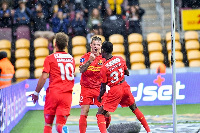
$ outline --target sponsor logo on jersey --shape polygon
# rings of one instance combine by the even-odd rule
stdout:
[[[83,63],[85,60],[85,58],[81,58],[80,61],[80,63]]]
[[[87,70],[94,71],[100,71],[101,67],[89,66]]]
[[[98,65],[102,65],[103,63],[103,61],[101,60],[99,60]]]

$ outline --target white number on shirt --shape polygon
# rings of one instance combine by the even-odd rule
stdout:
[[[117,82],[119,80],[118,73],[117,71],[114,71],[110,74],[110,77],[113,77],[114,80],[111,80],[111,83],[114,83]],[[117,70],[122,74],[120,75],[122,77],[123,76],[123,69],[121,68]],[[114,76],[114,77],[113,76]]]
[[[59,68],[60,66],[61,77],[62,81],[63,79],[64,81],[66,76],[67,80],[73,80],[74,78],[74,68],[72,64],[71,63],[67,63],[64,68],[64,64],[62,63],[58,63]],[[71,76],[70,73],[69,68],[70,68],[72,72],[71,71]]]

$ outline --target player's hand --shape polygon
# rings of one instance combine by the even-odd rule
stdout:
[[[32,100],[34,104],[38,101],[38,96],[33,94],[28,95],[32,97]]]
[[[94,61],[96,57],[95,56],[93,53],[91,53],[89,58],[90,62]]]

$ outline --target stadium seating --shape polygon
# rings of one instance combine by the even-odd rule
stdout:
[[[84,46],[77,46],[72,48],[72,52],[73,56],[82,55],[84,55],[87,51],[86,47]]]
[[[165,64],[162,62],[152,62],[150,65],[150,69],[157,69],[161,64]]]
[[[77,55],[79,56],[74,56],[75,64],[77,66],[81,65],[80,64],[80,60],[82,56],[83,55]]]
[[[177,41],[175,41],[175,51],[181,51],[181,43]],[[171,42],[170,40],[167,44],[167,50],[168,52],[171,51]]]
[[[198,32],[196,31],[186,31],[184,35],[185,42],[189,41],[190,40],[198,40],[199,39]]]
[[[131,64],[131,68],[132,70],[136,70],[145,69],[146,67],[144,63],[133,63],[135,64]]]
[[[139,43],[131,43],[133,44],[129,44],[129,51],[130,55],[132,53],[142,53],[143,51],[143,45]]]
[[[147,41],[148,43],[153,42],[161,42],[161,35],[158,33],[151,33],[147,34]]]
[[[29,69],[17,69],[15,73],[15,75],[17,82],[27,79],[30,77],[30,73]]]
[[[124,37],[122,35],[118,34],[114,34],[110,36],[109,35],[109,40],[112,44],[113,42],[113,45],[118,44],[123,44],[124,42]]]
[[[48,40],[45,38],[38,38],[34,40],[34,46],[35,50],[37,48],[48,48]]]
[[[17,49],[23,48],[21,49],[25,48],[29,49],[30,47],[30,41],[26,39],[22,38],[20,39],[18,39],[15,43],[16,50]]]
[[[76,36],[72,38],[72,45],[73,47],[78,46],[86,46],[87,42],[87,39],[83,36]]]
[[[153,52],[149,54],[149,59],[150,63],[157,62],[163,62],[164,60],[164,54],[161,52]]]
[[[30,65],[30,60],[27,58],[20,58],[16,60],[15,65],[16,69],[22,68],[26,68],[29,69]]]
[[[113,54],[115,54],[119,53],[124,54],[125,48],[124,50],[124,45],[120,44],[117,44],[113,45]]]
[[[150,42],[148,45],[148,49],[149,53],[154,52],[162,52],[162,44],[159,42]]]
[[[191,50],[187,52],[187,56],[190,63],[191,60],[200,60],[200,51],[198,50]]]
[[[175,51],[175,60],[178,61],[182,61],[183,60],[183,56],[182,52],[178,51]],[[168,54],[168,60],[171,61],[171,50]]]
[[[126,62],[126,58],[125,55],[121,53],[122,54],[119,53],[115,53],[117,54],[111,54],[114,56],[121,56]]]
[[[34,64],[35,68],[43,67],[44,62],[45,58],[46,57],[39,57],[41,58],[37,58],[34,60]]]
[[[193,50],[199,50],[200,46],[199,45],[199,41],[197,40],[190,40],[185,43],[185,47],[186,51]]]
[[[143,41],[143,38],[141,34],[135,33],[133,33],[128,36],[128,41],[129,45],[133,43],[140,43],[140,45]]]
[[[45,57],[49,55],[49,50],[46,48],[38,48],[36,49],[35,50],[35,56],[36,58],[41,57]]]
[[[144,55],[141,53],[132,53],[130,56],[130,62],[131,64],[138,63],[144,63],[145,59]]]
[[[167,32],[166,34],[166,38],[165,39],[167,43],[171,41],[171,32]],[[174,37],[175,41],[179,42],[180,40],[180,36],[178,32],[175,32],[175,36],[174,34],[175,38]]]
[[[12,29],[10,28],[0,28],[0,40],[5,40],[3,39],[8,40],[11,42],[12,42]]]
[[[30,54],[30,51],[27,49],[17,49],[15,52],[15,57],[16,59],[21,58],[29,58]]]
[[[6,49],[10,50],[11,48],[11,42],[8,40],[2,39],[4,40],[0,40],[0,50],[5,49]]]
[[[191,60],[189,63],[189,67],[200,67],[200,60]]]
[[[43,67],[38,67],[40,68],[36,68],[34,72],[34,77],[37,78],[38,78],[42,75]]]

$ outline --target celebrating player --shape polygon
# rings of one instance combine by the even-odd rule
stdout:
[[[106,133],[105,116],[106,112],[114,112],[117,108],[119,104],[123,107],[129,107],[136,116],[137,118],[141,123],[147,132],[150,132],[150,129],[144,116],[137,106],[136,106],[134,98],[130,90],[130,87],[125,80],[124,75],[128,75],[129,77],[129,72],[126,65],[125,61],[122,57],[118,56],[112,56],[113,46],[114,45],[110,42],[105,41],[102,45],[101,51],[102,53],[102,57],[106,59],[106,61],[102,67],[100,73],[102,80],[101,88],[100,94],[98,98],[99,102],[102,99],[101,106],[99,108],[96,117],[97,115],[97,122],[99,129],[101,133]],[[105,91],[106,91],[106,86],[107,84],[110,88],[110,89],[106,95],[104,95]],[[102,97],[104,94],[103,98]]]
[[[56,130],[60,133],[65,132],[63,133],[68,133],[68,129],[67,126],[65,126],[67,119],[70,114],[71,105],[72,99],[72,89],[74,85],[74,80],[75,62],[72,56],[64,51],[64,50],[68,43],[68,36],[62,32],[58,33],[57,33],[55,38],[56,40],[55,46],[56,50],[56,52],[46,57],[44,63],[44,67],[43,72],[40,78],[39,79],[37,86],[34,93],[32,95],[32,99],[34,103],[38,100],[38,95],[43,86],[44,85],[49,73],[49,86],[46,91],[46,94],[44,110],[44,116],[45,120],[44,133],[51,133],[52,131],[52,125],[54,120],[55,114],[56,116]]]
[[[87,122],[87,118],[90,106],[91,105],[95,105],[100,106],[100,102],[98,102],[97,98],[99,95],[101,83],[100,73],[100,69],[103,64],[105,61],[104,57],[103,59],[100,53],[102,44],[101,38],[100,38],[96,36],[92,38],[90,46],[91,46],[91,52],[89,52],[82,56],[82,57],[80,60],[80,72],[82,73],[81,78],[80,84],[81,84],[80,104],[81,106],[81,113],[79,121],[79,129],[80,133],[84,133],[86,132]],[[106,127],[108,127],[110,123],[111,119],[110,115],[108,114],[106,114]]]

